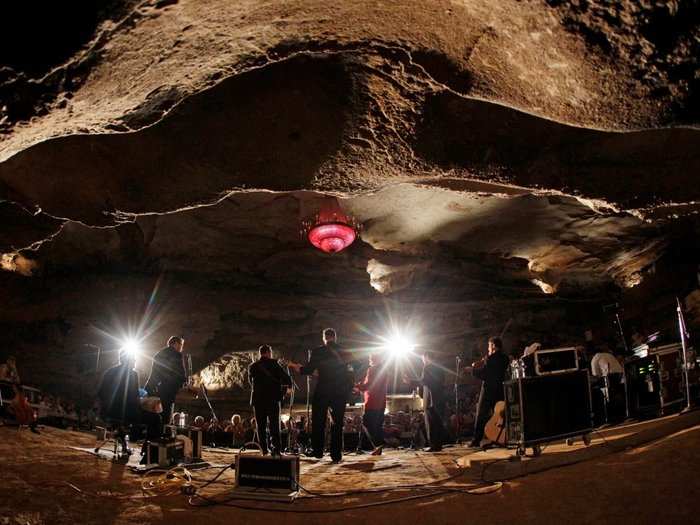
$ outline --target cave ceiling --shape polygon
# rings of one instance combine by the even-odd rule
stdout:
[[[330,320],[328,312],[393,301],[456,304],[499,297],[526,298],[585,296],[637,284],[669,245],[676,222],[697,213],[700,196],[700,81],[700,18],[698,2],[512,0],[412,1],[176,1],[106,1],[78,15],[72,6],[31,13],[28,7],[3,20],[25,29],[25,40],[43,33],[44,52],[5,46],[0,59],[0,231],[1,276],[7,297],[40,287],[32,305],[46,314],[83,319],[98,301],[48,299],[45,290],[83,289],[85,296],[164,273],[181,276],[182,297],[199,295],[209,320],[199,344],[216,348],[215,338],[256,334],[249,320],[265,323],[265,308],[276,308],[278,323],[300,323],[299,334]],[[364,225],[360,240],[346,252],[332,257],[316,252],[299,237],[299,222],[330,196]],[[22,320],[27,304],[21,301],[4,312],[6,319]],[[214,288],[216,283],[239,292],[228,304]],[[232,320],[245,303],[248,313],[245,327]]]

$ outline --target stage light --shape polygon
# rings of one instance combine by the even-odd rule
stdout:
[[[127,353],[130,357],[136,358],[140,352],[140,346],[139,341],[133,338],[128,338],[123,341],[122,345],[121,350]]]
[[[399,358],[404,357],[412,353],[415,347],[414,343],[404,336],[395,334],[386,341],[385,348],[389,353],[392,358]]]

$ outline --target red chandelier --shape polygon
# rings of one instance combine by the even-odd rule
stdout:
[[[301,236],[307,238],[313,246],[327,253],[336,253],[346,248],[353,243],[361,230],[361,224],[344,213],[335,198],[323,205],[320,212],[313,217],[302,221]]]

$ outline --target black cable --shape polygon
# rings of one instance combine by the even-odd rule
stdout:
[[[261,507],[251,506],[232,503],[232,501],[243,499],[239,496],[235,496],[224,500],[217,500],[197,494],[190,497],[188,501],[191,506],[198,507],[204,507],[220,505],[246,510],[303,514],[317,514],[342,512],[378,506],[404,502],[418,499],[422,499],[445,494],[451,492],[446,490],[441,490],[425,494],[420,494],[389,500],[373,502],[350,506],[338,507],[323,509],[302,509],[282,508],[278,507],[274,508],[269,506]],[[194,503],[196,497],[208,503],[204,504]]]
[[[218,480],[218,478],[222,476],[224,472],[230,468],[230,465],[226,465],[228,466],[223,467],[220,471],[215,477],[210,480],[207,481],[202,485],[196,488],[199,490],[208,486],[214,483]]]
[[[387,500],[329,509],[297,509],[258,507],[232,503],[234,500],[246,499],[236,495],[221,500],[202,495],[198,493],[188,499],[189,504],[196,507],[221,505],[250,510],[260,510],[278,512],[303,513],[328,513],[359,509],[391,504],[449,494],[485,495],[500,489],[502,482],[488,483],[484,486],[479,486],[466,488],[458,487],[447,487],[436,484],[447,482],[461,476],[465,473],[461,471],[450,476],[424,484],[410,484],[332,493],[320,492],[315,492],[308,489],[296,482],[297,488],[312,496],[312,498],[330,498],[345,497],[360,494],[377,494],[400,490],[429,490],[427,494],[418,494]],[[197,498],[206,503],[196,503]],[[495,489],[488,491],[483,490],[489,488]]]

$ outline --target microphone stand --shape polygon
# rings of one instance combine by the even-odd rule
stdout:
[[[306,424],[310,426],[310,386],[311,376],[307,374],[306,378],[307,382],[306,389]],[[311,358],[311,350],[307,350],[307,362],[310,362]]]
[[[629,355],[629,350],[619,312],[619,303],[612,303],[614,304],[602,306],[604,311],[611,307],[615,307],[615,320],[623,346],[625,353],[625,360]],[[623,375],[625,398],[625,421],[630,420],[629,399],[627,371],[627,367],[623,366]]]
[[[688,333],[686,328],[684,316],[680,300],[676,296],[679,329],[681,340],[683,356],[683,372],[686,389],[686,399],[687,401],[686,406],[680,413],[685,413],[693,410],[690,393],[689,370],[689,366],[687,356],[687,341]]]
[[[461,444],[461,415],[460,411],[459,388],[459,379],[461,360],[460,355],[455,357],[456,362],[455,379],[454,385],[455,403],[456,428],[455,433],[455,441],[457,444]]]
[[[290,454],[292,451],[291,441],[292,439],[292,428],[294,427],[293,414],[293,406],[295,397],[295,393],[298,386],[289,370],[289,367],[286,367],[287,373],[291,379],[292,384],[291,386],[291,390],[289,408],[289,418],[287,424],[287,450]]]

